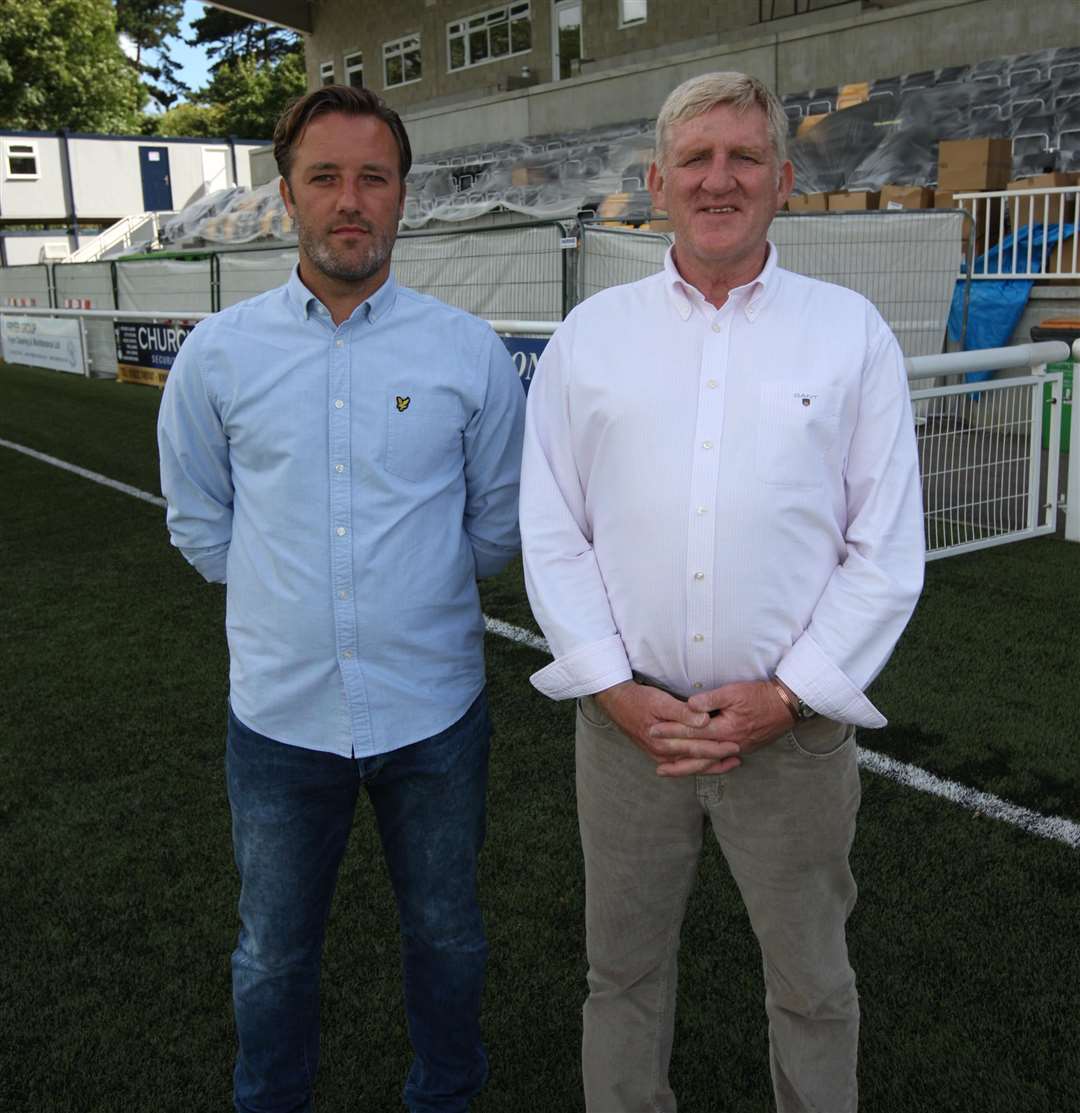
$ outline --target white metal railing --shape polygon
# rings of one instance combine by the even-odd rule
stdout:
[[[917,430],[928,560],[1055,532],[1059,510],[1067,511],[1070,498],[1080,507],[1080,451],[1070,452],[1070,469],[1063,498],[1058,496],[1062,417],[1062,372],[1047,374],[1045,364],[1069,359],[1070,349],[1064,342],[1052,341],[995,349],[912,358],[906,361],[909,381],[943,376],[951,378],[971,372],[1026,370],[1030,372],[974,383],[956,382],[911,391],[913,407],[918,412]],[[1066,538],[1080,542],[1080,512],[1066,517]],[[1071,436],[1080,438],[1080,407],[1071,407]]]
[[[173,215],[171,213],[145,212],[123,218],[103,231],[99,236],[68,255],[62,262],[67,263],[92,262],[99,260],[107,252],[118,246],[128,248],[137,242],[149,247],[157,244],[161,217]],[[137,233],[145,231],[147,224],[150,224],[150,236],[143,236],[136,238]]]
[[[1075,511],[1066,517],[1065,538],[1080,542],[1080,406],[1072,405],[1070,435],[1076,450],[1070,452],[1064,496],[1058,497],[1062,427],[1062,373],[1046,374],[1046,364],[1069,359],[1069,346],[1059,340],[1005,348],[914,357],[905,360],[917,426],[926,520],[928,560],[1054,531],[1059,511],[1067,511],[1071,500]],[[85,310],[0,307],[0,315],[79,318],[86,374],[113,374],[117,368],[112,323],[117,319],[151,322],[194,322],[211,315],[204,311]],[[547,337],[559,326],[552,321],[490,320],[495,331],[504,335]],[[987,370],[1029,372],[976,383],[955,382],[957,376]],[[1080,339],[1074,344],[1073,359],[1080,363]],[[920,385],[945,378],[954,380],[943,385]]]
[[[955,202],[973,215],[976,263],[971,276],[974,280],[1013,278],[1022,279],[1049,278],[1080,280],[1080,185],[1052,188],[954,193]]]

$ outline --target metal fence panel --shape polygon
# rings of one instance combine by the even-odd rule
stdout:
[[[660,233],[632,232],[625,230],[584,225],[582,231],[582,254],[580,276],[580,291],[582,299],[609,287],[639,280],[662,270],[665,253],[671,242],[671,237]]]
[[[102,309],[115,308],[112,268],[111,262],[92,262],[88,263],[55,264],[53,268],[53,280],[57,308],[71,308]]]
[[[912,400],[927,412],[917,431],[923,494],[928,560],[1052,532],[1056,527],[1058,464],[1060,441],[1061,373],[981,382],[977,393],[965,384],[912,391]],[[1049,387],[1058,404],[1050,406],[1053,420],[1043,429],[1044,390]]]
[[[49,308],[51,304],[50,291],[49,268],[43,263],[0,268],[0,306]]]
[[[770,229],[770,237],[776,245],[782,267],[856,290],[873,303],[895,334],[906,357],[928,355],[942,351],[947,320],[964,250],[965,213],[959,210],[926,211],[906,210],[842,214],[778,214]]]
[[[559,321],[563,315],[563,263],[561,246],[562,230],[556,223],[524,227],[497,227],[460,233],[409,234],[398,237],[391,262],[398,281],[408,287],[434,296],[484,318]]]
[[[264,250],[241,252],[223,252],[218,255],[220,303],[220,308],[225,308],[285,283],[297,261],[297,252],[294,247],[278,250]]]
[[[168,259],[160,260],[125,260],[117,262],[118,309],[139,309],[181,312],[186,310],[209,311],[213,310],[211,283],[211,258],[207,257],[193,260]]]

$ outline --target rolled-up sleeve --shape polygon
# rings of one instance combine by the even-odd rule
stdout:
[[[833,573],[813,612],[809,625],[778,664],[776,675],[820,714],[863,727],[883,727],[887,722],[863,692],[885,665],[911,615],[922,588],[925,562],[921,485],[911,404],[902,354],[893,335],[880,323],[863,369],[858,417],[849,450],[845,476],[847,509],[846,556]]]
[[[512,360],[501,340],[488,329],[480,359],[487,368],[487,382],[483,405],[471,418],[465,430],[465,461],[466,499],[464,526],[474,553],[477,577],[481,578],[498,574],[519,551],[518,504],[525,404],[524,394]]]
[[[540,360],[529,393],[526,416],[521,499],[521,520],[526,586],[533,613],[547,637],[556,660],[530,677],[536,689],[553,699],[571,698],[600,691],[631,678],[632,672],[623,641],[616,626],[591,541],[584,492],[573,453],[567,380],[570,364],[568,349],[572,346],[572,317],[556,332]]]
[[[181,346],[167,380],[158,419],[158,437],[162,491],[167,501],[167,523],[172,543],[207,581],[225,583],[228,553],[232,533],[233,495],[228,442],[218,410],[209,394],[199,356],[200,331],[197,327]]]

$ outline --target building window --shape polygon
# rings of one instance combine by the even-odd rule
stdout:
[[[479,14],[447,25],[448,51],[448,68],[452,71],[527,52],[531,49],[531,27],[530,4],[526,0]]]
[[[364,84],[363,77],[363,56],[361,51],[354,51],[344,55],[344,64],[345,84],[358,88],[362,88]]]
[[[320,64],[320,79],[321,85],[325,86],[334,84],[335,78],[333,61],[325,61]]]
[[[383,45],[384,78],[384,87],[389,88],[418,81],[422,79],[421,48],[420,34],[407,36]]]
[[[618,0],[619,8],[619,27],[623,28],[640,24],[645,22],[647,17],[647,0]]]
[[[37,142],[17,141],[8,141],[5,145],[6,169],[6,175],[8,179],[38,179]]]

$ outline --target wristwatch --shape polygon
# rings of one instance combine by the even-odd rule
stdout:
[[[801,722],[815,717],[818,713],[800,697],[794,694],[790,695],[784,687],[776,678],[771,678],[774,688],[787,707],[792,716],[793,722]]]

